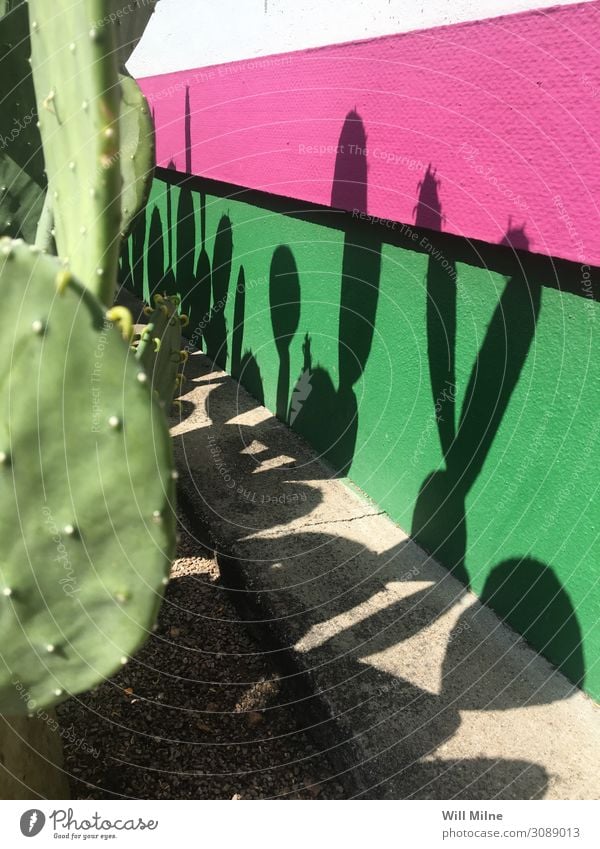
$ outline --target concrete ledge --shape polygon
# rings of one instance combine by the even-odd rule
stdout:
[[[304,685],[301,706],[339,773],[346,775],[351,792],[364,798],[469,799],[596,799],[600,793],[600,736],[598,707],[549,665],[371,503],[329,473],[310,448],[253,400],[239,385],[199,353],[190,356],[181,419],[173,429],[184,500],[196,519],[209,523],[225,580],[239,597],[253,622],[272,635],[278,653],[294,660],[288,675]]]

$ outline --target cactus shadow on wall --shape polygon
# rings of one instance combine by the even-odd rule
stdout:
[[[173,270],[170,266],[165,267],[166,258],[164,234],[165,230],[160,210],[155,205],[151,213],[146,250],[147,267],[146,276],[146,286],[144,290],[144,300],[150,304],[152,296],[158,293],[171,295],[176,293],[175,277]]]
[[[335,656],[336,688],[362,734],[372,734],[373,715],[385,724],[389,744],[377,757],[391,756],[399,772],[394,778],[400,798],[540,798],[545,794],[549,777],[544,767],[525,758],[445,757],[438,750],[460,732],[462,711],[496,711],[521,709],[565,698],[566,687],[555,689],[551,675],[542,687],[529,682],[526,656],[521,674],[513,676],[509,686],[492,673],[498,657],[493,628],[488,629],[489,637],[473,650],[473,642],[465,639],[481,614],[470,608],[460,615],[444,647],[440,690],[434,693],[408,677],[377,667],[370,658],[413,638],[434,625],[443,605],[435,603],[436,592],[444,593],[444,578],[435,583],[428,574],[408,574],[403,554],[412,544],[409,540],[381,553],[343,535],[296,528],[261,545],[256,554],[264,569],[273,565],[283,586],[316,587],[319,595],[307,597],[302,607],[301,636],[329,621],[340,621],[353,610],[379,594],[388,583],[415,582],[413,591],[334,633],[310,651],[310,664],[316,669]],[[283,454],[272,419],[255,426],[228,421],[252,408],[237,387],[222,381],[208,395],[207,412],[214,426],[186,432],[182,447],[192,452],[195,438],[202,444],[214,431],[228,445],[227,431],[237,434],[240,453],[230,465],[235,474],[236,490],[255,496],[247,499],[245,532],[277,526],[277,512],[262,497],[264,493],[287,497],[289,508],[287,522],[312,513],[321,500],[318,488],[310,483],[324,473],[319,464],[304,464],[300,454],[286,467],[270,462]],[[519,617],[532,610],[528,596],[536,594],[529,638],[533,641],[540,637],[533,626],[545,616],[568,624],[559,628],[554,661],[575,680],[584,672],[579,627],[570,600],[548,567],[526,558],[497,565],[483,591],[484,600],[489,600],[511,624],[522,628]],[[231,366],[245,384],[250,374],[262,385],[255,357],[244,349],[243,331],[246,306],[246,274],[242,265],[238,272],[231,332]],[[192,358],[191,366],[200,370],[193,379],[219,383],[222,379],[211,376],[212,366],[201,358]],[[275,317],[275,322],[282,331],[296,332],[295,305],[289,318]],[[298,274],[287,251],[279,252],[281,270]],[[356,704],[356,680],[370,698]],[[335,729],[325,723],[321,730],[331,745]],[[514,609],[514,599],[524,597],[524,606]],[[258,453],[245,451],[253,443],[261,446]],[[310,355],[310,340],[305,340],[305,357]],[[315,557],[317,551],[327,552],[324,558]],[[379,788],[370,788],[369,795],[377,795]],[[302,494],[296,504],[289,496]],[[335,402],[337,394],[333,389],[329,396]],[[325,368],[317,372],[328,377]]]
[[[541,302],[541,285],[529,280],[519,264],[506,283],[472,368],[459,417],[457,422],[455,362],[456,350],[457,271],[454,259],[431,253],[428,261],[426,314],[428,358],[433,408],[445,467],[431,472],[422,484],[413,512],[412,535],[464,583],[469,585],[470,580],[465,558],[468,549],[466,499],[481,471],[495,438],[533,341]],[[422,182],[416,212],[417,227],[425,221],[441,224],[442,213],[435,175],[429,168]],[[523,227],[515,234],[509,226],[502,244],[526,243]]]
[[[461,732],[461,710],[504,711],[545,704],[565,698],[569,688],[549,674],[542,683],[527,675],[531,657],[517,649],[510,653],[511,682],[497,672],[498,646],[495,628],[479,624],[481,609],[476,603],[465,607],[461,587],[426,560],[415,570],[413,541],[405,540],[381,552],[345,535],[343,526],[321,529],[318,522],[280,532],[286,523],[314,513],[322,499],[314,482],[325,475],[322,464],[307,456],[302,443],[291,440],[271,417],[258,416],[256,425],[245,424],[255,406],[234,383],[211,375],[212,365],[200,358],[191,358],[197,379],[216,383],[206,398],[206,413],[212,425],[187,432],[175,449],[186,456],[198,446],[219,446],[218,461],[226,466],[236,488],[208,463],[204,470],[210,510],[220,510],[220,495],[213,501],[216,490],[226,491],[243,518],[244,559],[260,562],[263,573],[275,575],[272,587],[267,577],[260,580],[264,589],[291,588],[300,616],[269,618],[279,645],[309,644],[303,647],[309,670],[330,666],[329,678],[339,710],[352,716],[352,727],[373,741],[372,773],[389,776],[394,765],[399,774],[391,775],[397,798],[540,798],[545,794],[549,777],[544,767],[526,758],[472,757],[452,759],[437,751]],[[437,693],[424,688],[419,673],[410,675],[410,664],[399,672],[381,660],[381,654],[434,629],[438,618],[459,602],[463,608],[449,636],[440,643],[433,638],[432,655],[439,653],[441,687]],[[336,749],[336,729],[330,719],[315,719],[315,729],[327,749]],[[274,527],[281,533],[262,537],[254,549],[247,535]],[[314,696],[303,695],[302,710],[311,722]],[[568,599],[555,584],[559,606],[568,611]],[[223,556],[221,566],[236,573],[240,566]],[[387,605],[367,604],[391,590]],[[368,797],[385,793],[386,788],[370,787]],[[355,619],[352,610],[364,609],[366,615]],[[483,637],[475,641],[468,635],[474,630]],[[284,454],[291,463],[273,463]],[[273,508],[272,495],[285,506]],[[243,349],[243,340],[237,338],[235,350]],[[382,726],[387,744],[381,750]],[[439,662],[430,656],[426,666]],[[272,609],[259,614],[272,617]],[[297,502],[288,497],[302,495]]]
[[[583,687],[586,673],[581,630],[574,607],[567,593],[551,568],[547,565],[531,558],[514,558],[497,565],[490,573],[481,592],[481,600],[490,606],[515,630],[540,651],[567,677],[579,687]]]
[[[169,231],[175,234],[175,245],[171,249],[171,265],[174,271],[178,291],[182,297],[182,309],[195,323],[208,313],[210,301],[209,282],[210,268],[207,273],[204,261],[207,257],[205,248],[206,230],[206,202],[205,195],[201,195],[201,217],[200,221],[201,253],[196,269],[194,263],[197,238],[197,226],[193,195],[189,179],[180,182],[174,226],[170,221]],[[192,171],[192,122],[189,86],[186,86],[185,99],[184,130],[185,172],[189,176]],[[168,209],[172,211],[171,198],[167,198]],[[167,192],[171,190],[167,183]]]
[[[300,322],[300,283],[294,255],[288,246],[280,245],[275,250],[271,263],[269,286],[270,313],[273,332],[279,360],[276,402],[276,415],[284,422],[288,420],[289,387],[290,381],[290,345]]]
[[[306,334],[304,341],[304,366],[292,393],[290,413],[283,416],[283,399],[278,400],[278,416],[287,422],[316,448],[338,476],[346,476],[351,468],[356,446],[359,410],[355,388],[361,379],[372,347],[379,293],[382,243],[375,228],[356,220],[351,212],[345,216],[338,332],[338,365],[339,383],[336,389],[328,371],[321,366],[313,366],[310,335]],[[362,213],[367,211],[367,136],[361,116],[354,110],[347,114],[340,134],[332,187],[331,207]]]
[[[240,265],[235,292],[234,312],[231,347],[231,373],[261,405],[265,403],[263,382],[258,363],[254,354],[249,350],[245,350],[242,355],[245,315],[246,291],[245,270],[243,265]]]
[[[144,280],[145,258],[146,216],[145,209],[136,216],[132,224],[130,238],[123,242],[120,259],[119,270],[119,286],[130,290],[140,300],[144,299],[145,284]]]
[[[528,277],[517,255],[473,365],[460,412],[457,408],[456,369],[457,309],[457,268],[454,258],[430,252],[426,277],[426,313],[428,360],[433,410],[445,467],[431,472],[422,484],[414,507],[411,535],[463,583],[469,586],[467,497],[481,472],[500,426],[533,342],[541,306],[541,285]],[[580,687],[584,683],[585,673],[580,626],[568,595],[550,567],[530,558],[517,559],[493,567],[480,597]],[[443,217],[439,194],[439,181],[430,166],[420,184],[415,225],[440,231]],[[501,244],[508,248],[526,250],[529,246],[524,227],[513,227],[510,220]]]
[[[264,404],[264,388],[259,366],[253,353],[243,346],[246,303],[246,282],[244,265],[240,265],[234,294],[233,327],[229,330],[225,315],[226,308],[231,295],[230,288],[232,277],[233,241],[231,220],[225,215],[220,218],[214,243],[212,266],[205,246],[206,210],[206,195],[201,194],[202,220],[202,245],[196,268],[195,283],[193,287],[195,298],[188,294],[192,304],[191,315],[197,318],[192,321],[190,335],[196,347],[202,347],[207,356],[222,368],[226,368],[229,356],[231,374],[240,381],[259,403]]]
[[[225,314],[228,299],[232,265],[233,249],[232,226],[229,218],[224,214],[218,223],[214,246],[213,262],[211,270],[211,284],[212,304],[204,334],[207,355],[222,368],[226,368],[228,356],[228,332]]]
[[[206,195],[203,191],[200,195],[200,234],[201,238],[200,249],[195,269],[192,286],[186,291],[182,289],[185,293],[184,302],[184,310],[188,312],[194,327],[197,331],[196,345],[201,348],[204,336],[203,329],[209,318],[211,295],[211,269],[210,260],[206,248]]]
[[[233,245],[232,223],[227,215],[222,215],[218,223],[212,247],[212,262],[207,249],[207,223],[206,192],[199,192],[200,206],[199,232],[191,181],[183,180],[178,183],[179,191],[175,202],[172,198],[172,188],[167,184],[165,203],[168,211],[176,205],[175,219],[167,233],[174,231],[176,237],[174,241],[168,236],[161,242],[158,238],[161,216],[157,206],[152,210],[150,225],[150,245],[148,251],[148,288],[163,291],[166,283],[182,297],[182,311],[189,316],[190,322],[185,334],[193,347],[200,348],[220,367],[225,368],[230,357],[230,336],[231,340],[231,370],[241,379],[257,400],[264,401],[264,394],[258,366],[251,352],[241,353],[245,305],[245,283],[243,266],[240,267],[235,296],[233,328],[229,329],[226,316],[232,279]],[[160,269],[165,260],[165,245],[168,241],[170,262],[168,270],[162,277],[150,269]],[[197,262],[195,256],[198,236],[200,244]]]
[[[539,276],[529,279],[515,252],[507,263],[508,248],[527,249],[525,227],[513,227],[510,221],[503,241],[504,258],[498,268],[510,269],[466,386],[461,410],[456,390],[457,286],[457,262],[466,254],[457,241],[430,234],[433,242],[439,240],[446,258],[431,253],[428,260],[425,304],[430,391],[444,467],[432,470],[421,485],[412,519],[412,536],[467,585],[471,582],[466,560],[468,545],[467,497],[483,469],[533,341],[541,300]],[[359,408],[355,392],[370,354],[377,311],[382,242],[387,236],[381,229],[343,214],[344,245],[339,313],[338,361],[339,382],[336,388],[331,372],[321,364],[313,365],[316,334],[302,327],[300,272],[290,246],[279,245],[271,258],[270,291],[272,327],[279,359],[277,415],[305,437],[340,476],[349,472],[356,447]],[[204,336],[209,357],[224,366],[231,343],[231,372],[263,404],[262,376],[255,355],[243,346],[246,299],[245,269],[239,265],[231,328],[222,314],[230,296],[233,249],[232,225],[227,215],[221,218],[214,243],[212,269],[206,246],[206,187],[201,184],[201,250],[194,279],[211,282],[212,307],[205,306],[200,315],[210,315]],[[536,586],[543,608],[547,605],[566,627],[559,626],[566,654],[534,628],[528,635],[533,645],[547,654],[574,682],[582,683],[584,675],[579,626],[567,595],[549,566],[540,563],[529,571],[525,564],[515,571],[505,563],[495,567],[493,574],[507,573],[509,586]],[[366,133],[357,112],[349,112],[342,130],[331,202],[362,211],[367,211],[367,161],[360,151],[366,146]],[[436,172],[430,165],[420,183],[415,226],[441,231],[443,218]],[[291,394],[288,388],[290,379],[289,344],[297,332],[303,334],[304,367]],[[502,596],[490,591],[488,601],[509,623],[513,620],[497,600]],[[195,228],[181,227],[182,238],[194,238]],[[185,202],[178,205],[178,217],[192,207]],[[205,286],[202,293],[207,305],[210,290]],[[488,264],[494,270],[495,253]],[[334,226],[340,228],[338,212]]]
[[[171,257],[170,264],[173,270],[178,291],[182,296],[182,308],[185,313],[191,315],[189,303],[190,299],[190,292],[194,292],[194,262],[197,237],[193,195],[189,187],[184,182],[180,188],[177,200],[176,221],[173,229],[175,233],[175,245],[171,249]]]
[[[174,201],[174,189],[167,181],[165,191],[165,204],[168,223],[162,245],[157,242],[159,227],[150,225],[155,250],[151,260],[153,267],[159,267],[166,256],[169,270],[167,282],[182,299],[181,310],[190,317],[190,325],[186,334],[189,338],[194,330],[194,346],[201,347],[203,343],[204,330],[210,319],[211,289],[211,262],[206,249],[206,193],[200,193],[200,217],[199,228],[194,201],[194,193],[186,179],[178,184],[179,191]],[[159,275],[150,271],[150,260],[148,273],[151,286]],[[134,241],[133,254],[138,257],[144,246],[136,246]],[[197,262],[194,258],[199,235],[200,249]],[[214,250],[213,267],[220,261]]]

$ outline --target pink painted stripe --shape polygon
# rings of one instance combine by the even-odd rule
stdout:
[[[376,216],[425,226],[489,242],[502,242],[510,229],[515,245],[539,252],[600,266],[600,56],[597,47],[600,24],[600,2],[591,2],[249,61],[145,78],[139,81],[156,114],[158,164],[166,166],[172,161],[178,170],[306,201],[349,209],[358,207]],[[346,120],[352,111],[360,117]]]

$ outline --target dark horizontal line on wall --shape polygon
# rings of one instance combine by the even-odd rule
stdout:
[[[600,301],[600,269],[569,260],[533,252],[505,244],[495,244],[419,227],[410,222],[394,222],[397,226],[393,229],[385,223],[360,220],[350,212],[238,186],[204,177],[192,176],[175,170],[156,167],[155,176],[170,185],[184,187],[194,192],[210,194],[240,202],[278,214],[337,230],[366,226],[382,243],[424,254],[439,250],[441,256],[448,257],[454,262],[463,263],[507,276],[522,275],[530,282],[595,301]],[[426,246],[420,244],[424,238],[428,241]]]

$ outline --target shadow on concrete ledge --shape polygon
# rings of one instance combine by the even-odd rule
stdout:
[[[593,704],[372,504],[332,475],[313,450],[202,354],[195,352],[187,365],[188,380],[182,397],[185,415],[173,428],[189,534],[202,522],[210,528],[224,579],[234,593],[249,625],[263,636],[264,646],[279,661],[283,676],[296,683],[297,707],[352,795],[370,798],[463,799],[596,798],[600,789],[597,770],[600,742]],[[494,571],[487,592],[501,594],[517,580],[521,569],[539,569],[540,580],[548,581],[544,566],[517,558]],[[558,587],[558,604],[566,602]]]

